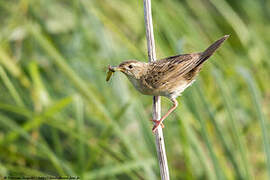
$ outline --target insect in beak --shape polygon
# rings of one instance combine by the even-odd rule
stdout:
[[[117,66],[111,66],[109,65],[107,74],[106,81],[109,81],[112,75],[115,71],[121,71],[121,69]]]

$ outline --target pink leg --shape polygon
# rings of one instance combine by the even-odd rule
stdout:
[[[157,123],[159,123],[162,128],[166,127],[164,125],[164,124],[159,122],[159,120],[150,120],[156,124]]]
[[[152,132],[155,132],[159,125],[163,123],[161,122],[163,122],[165,118],[167,118],[168,115],[175,110],[178,105],[178,103],[176,99],[171,99],[171,100],[173,103],[173,105],[163,117],[158,121],[153,121],[156,122],[152,129]]]

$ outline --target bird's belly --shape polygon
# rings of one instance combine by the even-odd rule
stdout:
[[[177,85],[174,84],[170,86],[171,85],[165,85],[164,87],[160,88],[151,88],[151,87],[140,84],[140,81],[134,79],[130,79],[130,80],[135,88],[141,93],[147,95],[160,96],[164,96],[170,98],[175,98],[179,96],[186,88],[192,84],[195,80],[188,82],[179,81],[179,84]]]
[[[167,97],[175,99],[176,98],[180,95],[181,95],[182,92],[192,84],[195,80],[192,80],[192,81],[179,84],[179,85],[174,88],[166,95]]]
[[[154,95],[154,91],[148,88],[141,87],[137,87],[135,86],[137,90],[141,93],[145,95]]]

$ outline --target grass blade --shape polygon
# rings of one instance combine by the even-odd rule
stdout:
[[[266,162],[268,175],[270,178],[270,148],[269,137],[268,133],[270,132],[267,125],[266,120],[266,118],[262,110],[261,101],[261,96],[259,91],[255,84],[253,79],[249,72],[246,69],[242,68],[238,68],[240,74],[245,80],[248,86],[252,99],[253,103],[255,107],[258,118],[259,119],[262,132],[263,142],[266,158]]]

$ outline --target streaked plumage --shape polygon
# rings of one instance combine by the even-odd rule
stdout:
[[[177,101],[175,100],[188,86],[194,82],[196,76],[199,72],[203,64],[220,46],[229,36],[227,35],[217,41],[207,48],[204,52],[178,55],[162,59],[154,62],[146,63],[134,60],[131,60],[123,62],[116,67],[109,67],[109,70],[112,71],[118,70],[124,73],[129,79],[137,90],[143,94],[157,96],[164,96],[172,100],[174,105],[159,121],[155,120],[157,122],[153,128],[154,132],[158,126],[177,106]]]

